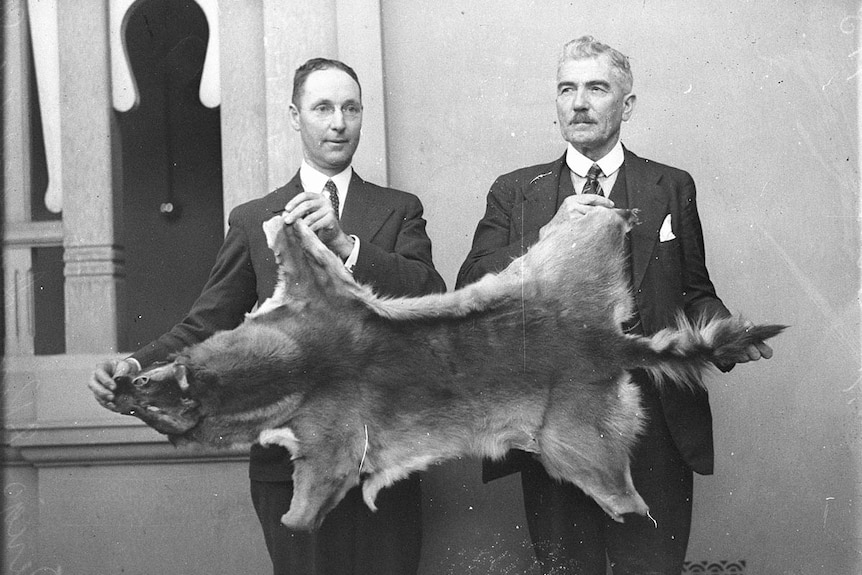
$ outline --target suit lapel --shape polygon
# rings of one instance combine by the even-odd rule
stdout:
[[[266,196],[266,209],[274,213],[279,213],[283,211],[286,204],[289,200],[303,191],[298,171],[293,178],[286,184],[280,188],[276,189],[273,193]]]
[[[354,170],[350,183],[341,218],[341,225],[346,233],[355,235],[362,239],[371,240],[377,233],[389,217],[393,210],[391,206],[382,204],[384,198],[379,194],[375,194],[373,185],[366,183]]]
[[[549,165],[547,169],[532,178],[524,188],[524,208],[522,214],[512,214],[513,220],[521,219],[521,233],[522,237],[532,231],[537,231],[553,218],[564,198],[574,193],[571,182],[568,172],[564,156],[559,160]]]
[[[661,173],[651,167],[649,163],[625,149],[625,175],[628,192],[629,208],[638,209],[640,223],[631,230],[631,249],[634,290],[639,289],[659,238],[659,229],[668,211],[668,197],[660,185]]]

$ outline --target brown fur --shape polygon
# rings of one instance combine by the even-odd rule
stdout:
[[[634,216],[628,211],[597,209],[576,221],[561,211],[544,230],[539,242],[502,272],[453,293],[385,300],[353,280],[339,260],[301,222],[286,227],[278,216],[263,225],[281,269],[277,292],[235,330],[220,333],[180,353],[171,364],[150,370],[133,379],[118,378],[117,404],[126,413],[136,415],[177,443],[194,442],[213,445],[259,442],[286,446],[294,460],[294,497],[283,523],[294,528],[315,528],[350,488],[362,482],[365,501],[373,510],[376,492],[415,471],[463,455],[500,458],[512,447],[535,453],[552,476],[578,485],[618,521],[628,512],[646,514],[649,510],[630,480],[629,453],[644,424],[638,389],[629,381],[628,369],[643,368],[670,385],[701,385],[701,373],[710,362],[731,360],[753,342],[777,335],[782,326],[749,327],[738,318],[689,322],[681,318],[678,327],[647,338],[625,335],[620,326],[631,315],[632,303],[624,270],[623,241]]]

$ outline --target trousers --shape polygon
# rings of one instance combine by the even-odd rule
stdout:
[[[281,516],[288,511],[293,491],[293,481],[279,482],[251,481],[252,500],[264,533],[265,541],[273,566],[273,575],[415,575],[419,565],[422,537],[421,488],[419,476],[407,478],[379,492],[376,502],[378,512],[371,512],[362,499],[361,487],[357,486],[349,491],[345,497],[327,516],[318,530],[313,532],[291,531],[281,523]]]
[[[647,389],[642,398],[648,419],[646,431],[633,451],[631,466],[634,485],[649,507],[651,518],[628,514],[624,523],[616,523],[588,496],[576,486],[550,478],[538,460],[527,463],[522,471],[522,487],[528,527],[536,558],[545,575],[577,574],[586,575],[605,575],[608,561],[615,575],[679,575],[682,571],[690,533],[693,489],[693,472],[683,460],[667,428],[657,392]]]

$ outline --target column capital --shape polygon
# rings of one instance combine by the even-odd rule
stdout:
[[[64,250],[65,274],[66,278],[73,277],[96,276],[119,278],[125,278],[125,249],[121,246],[111,244],[107,245],[74,245],[66,246]]]

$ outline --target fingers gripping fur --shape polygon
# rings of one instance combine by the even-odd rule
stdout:
[[[290,225],[286,225],[281,216],[275,216],[262,224],[269,248],[273,251],[278,267],[279,279],[274,294],[261,305],[257,311],[251,313],[246,317],[255,317],[263,315],[277,308],[289,305],[293,303],[300,305],[324,294],[369,302],[377,300],[370,288],[357,284],[336,255],[324,245],[305,223],[299,220]]]

